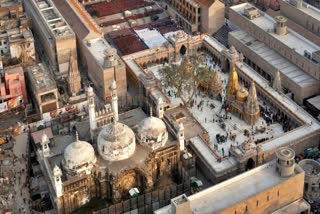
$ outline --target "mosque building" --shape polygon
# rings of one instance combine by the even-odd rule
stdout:
[[[50,195],[59,213],[71,213],[89,201],[94,197],[103,198],[116,202],[131,197],[132,189],[138,190],[138,192],[145,193],[156,189],[163,185],[161,182],[166,181],[164,185],[176,182],[172,176],[172,171],[179,172],[183,171],[182,157],[180,158],[186,151],[184,144],[184,127],[182,123],[174,125],[174,129],[167,129],[167,124],[160,118],[153,116],[151,108],[149,117],[139,108],[118,115],[118,103],[116,82],[114,80],[111,85],[112,103],[112,121],[99,127],[97,125],[93,88],[89,87],[87,91],[88,101],[89,120],[87,123],[90,129],[92,135],[93,143],[80,140],[77,131],[75,140],[60,140],[53,142],[44,134],[40,143],[37,154],[40,166],[48,181],[50,188]]]

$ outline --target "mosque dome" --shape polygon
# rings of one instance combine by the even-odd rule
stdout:
[[[96,162],[96,158],[94,149],[90,143],[84,141],[80,141],[77,135],[77,137],[76,141],[67,146],[64,152],[64,166],[67,171],[71,170],[74,172],[79,173],[85,171],[87,174],[90,173],[94,163]]]
[[[241,87],[240,90],[238,90],[236,95],[237,101],[241,102],[245,102],[248,96],[248,91],[243,87]]]
[[[140,144],[149,148],[153,150],[155,150],[165,145],[168,139],[168,134],[165,123],[160,119],[156,117],[150,116],[141,121],[138,125],[137,134],[137,139]]]
[[[126,159],[130,157],[134,154],[136,146],[135,135],[133,131],[126,125],[119,122],[115,122],[109,124],[102,129],[99,134],[98,139],[98,151],[100,155],[104,160],[111,161],[118,161]]]

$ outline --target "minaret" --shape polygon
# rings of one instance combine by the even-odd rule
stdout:
[[[118,104],[117,89],[116,82],[117,81],[113,80],[110,87],[111,91],[112,101],[112,108],[114,115],[114,121],[115,123],[118,122],[119,118],[118,117]]]
[[[41,140],[41,151],[43,155],[43,157],[48,157],[50,154],[49,142],[50,142],[47,135],[45,134],[43,134]]]
[[[184,131],[184,127],[183,123],[181,123],[179,124],[178,133],[178,138],[180,151],[184,151],[185,150],[185,146],[184,139],[185,141]]]
[[[230,95],[235,95],[239,89],[238,75],[234,65],[232,65],[230,74],[229,75],[227,88],[226,92],[227,96]]]
[[[162,98],[160,96],[157,100],[157,117],[161,119],[163,118],[164,112],[164,103]]]
[[[53,169],[54,184],[54,188],[56,191],[56,193],[57,197],[61,197],[62,195],[63,188],[62,187],[62,182],[61,180],[62,172],[61,170],[56,164]]]
[[[89,113],[89,118],[90,128],[91,138],[93,138],[93,129],[94,131],[97,127],[96,119],[95,108],[95,104],[93,88],[90,85],[87,90],[88,109]]]
[[[245,104],[245,114],[247,121],[249,124],[253,125],[255,122],[259,117],[260,110],[259,109],[259,103],[257,97],[256,89],[254,81],[252,81],[251,84],[248,97],[247,96],[247,100]]]
[[[280,93],[282,92],[282,87],[280,74],[279,69],[276,73],[273,83],[273,88]]]
[[[70,55],[69,67],[68,76],[69,90],[72,95],[73,96],[74,96],[80,91],[81,87],[81,79],[79,71],[77,66],[76,59],[75,59],[71,56]]]

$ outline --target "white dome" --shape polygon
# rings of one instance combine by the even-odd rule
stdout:
[[[64,152],[64,166],[67,171],[70,170],[73,172],[79,173],[84,171],[88,174],[91,170],[93,166],[93,165],[96,161],[95,153],[93,148],[92,145],[87,142],[83,141],[79,141],[78,138],[76,141],[67,146],[67,147]]]
[[[137,139],[140,144],[148,147],[154,150],[164,146],[166,143],[168,138],[168,134],[165,123],[160,119],[156,117],[150,116],[141,121],[138,126],[137,135]]]
[[[108,161],[117,161],[126,159],[130,157],[134,154],[136,145],[134,132],[126,125],[118,122],[112,123],[103,128],[99,134],[98,139],[98,151],[102,158]]]

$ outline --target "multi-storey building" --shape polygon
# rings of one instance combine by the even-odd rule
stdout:
[[[270,162],[248,172],[242,174],[188,197],[185,194],[171,200],[171,204],[154,212],[157,214],[192,213],[217,213],[221,214],[254,213],[258,214],[267,213],[278,214],[283,213],[310,214],[310,205],[303,199],[304,173],[301,167],[294,162],[294,151],[288,148],[282,148],[277,151],[277,161]]]
[[[300,25],[305,29],[313,33],[318,36],[318,40],[320,40],[320,9],[306,3],[301,0],[281,0],[280,3],[280,9],[281,14],[296,23]]]
[[[43,64],[38,64],[27,67],[26,69],[28,84],[30,87],[30,94],[32,94],[32,96],[37,107],[41,114],[55,110],[59,108],[58,99],[58,92],[57,88],[56,83],[47,67]]]
[[[10,61],[15,59],[17,63],[21,63],[23,65],[27,65],[35,61],[35,56],[34,39],[32,33],[28,27],[27,20],[24,14],[21,2],[20,1],[4,1],[0,2],[0,18],[1,22],[0,31],[0,53],[2,60],[5,65],[9,65],[13,63]]]
[[[49,65],[49,69],[50,69],[54,72],[55,76],[62,76],[66,77],[69,71],[71,66],[74,71],[75,69],[78,71],[77,61],[77,57],[76,38],[74,33],[63,17],[60,13],[56,8],[53,2],[50,0],[39,1],[35,0],[29,1],[24,1],[25,10],[30,18],[32,24],[32,28],[34,31],[42,47],[39,55],[45,55]]]
[[[206,1],[202,0],[167,0],[165,7],[170,16],[177,20],[180,25],[183,26],[186,31],[191,33],[202,32],[206,32],[211,34],[217,31],[224,23],[224,5],[222,2],[213,0]]]
[[[91,39],[85,39],[82,44],[85,49],[85,58],[83,63],[87,64],[88,70],[88,75],[91,80],[94,84],[97,90],[98,95],[106,101],[110,99],[111,95],[110,86],[109,88],[111,80],[116,80],[118,87],[118,93],[121,97],[126,95],[127,90],[126,71],[126,67],[124,63],[121,58],[117,55],[117,51],[108,44],[103,38],[98,37]]]
[[[285,25],[287,20],[284,16],[271,17],[256,8],[252,4],[244,3],[230,8],[229,13],[230,21],[239,26],[242,30],[229,33],[229,45],[234,47],[244,55],[246,62],[265,78],[269,81],[273,81],[275,74],[279,71],[282,79],[284,88],[287,93],[291,93],[291,98],[301,105],[305,99],[319,93],[320,91],[320,62],[319,53],[320,47],[289,28]]]
[[[20,65],[16,65],[14,66],[6,67],[4,70],[4,76],[0,81],[0,93],[1,101],[8,101],[14,104],[13,108],[14,107],[17,106],[21,104],[27,104],[28,102],[27,92],[26,87],[24,74],[23,69]]]

